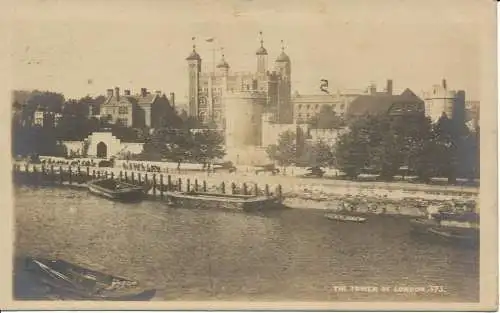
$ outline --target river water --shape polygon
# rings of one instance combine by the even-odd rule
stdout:
[[[155,300],[328,301],[440,301],[471,302],[479,300],[479,251],[419,240],[411,236],[407,217],[373,216],[364,224],[334,222],[326,219],[320,210],[295,209],[274,211],[265,213],[247,213],[168,207],[166,203],[153,201],[131,204],[116,203],[90,195],[87,191],[58,188],[15,187],[16,256],[56,257],[112,274],[137,280],[142,284],[159,289]],[[15,270],[15,296],[20,299],[29,298],[22,282],[23,270]],[[402,287],[427,288],[425,292],[413,292]],[[428,286],[441,286],[431,292]],[[390,287],[390,291],[381,291],[381,287]],[[351,286],[362,288],[355,292]]]

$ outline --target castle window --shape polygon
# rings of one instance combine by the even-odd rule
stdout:
[[[316,110],[318,110],[319,106],[319,104],[316,104],[315,107]]]
[[[126,126],[128,125],[128,120],[125,118],[118,118],[117,120],[117,124],[119,125]]]
[[[302,108],[302,104],[298,104],[298,109],[300,110]]]
[[[124,106],[120,107],[119,108],[119,114],[128,114],[128,107]]]
[[[345,108],[345,104],[341,104],[340,109],[344,110],[343,109]]]
[[[310,107],[310,104],[307,104],[307,108],[309,111]]]

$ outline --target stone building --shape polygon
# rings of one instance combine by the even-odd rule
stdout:
[[[282,51],[275,60],[273,70],[268,70],[268,53],[261,38],[261,44],[255,53],[256,59],[256,70],[252,72],[232,72],[229,64],[223,55],[213,71],[202,72],[202,59],[193,45],[193,51],[186,59],[188,63],[188,77],[189,81],[188,94],[188,114],[204,122],[213,121],[221,128],[225,128],[227,119],[226,114],[228,110],[233,110],[233,106],[237,106],[241,103],[248,103],[248,94],[257,95],[259,106],[262,105],[263,112],[271,113],[274,121],[278,123],[293,123],[293,107],[291,101],[291,60],[282,47]],[[261,104],[261,97],[265,96],[265,102]],[[238,95],[242,96],[244,100],[238,100]]]
[[[432,86],[431,90],[427,91],[423,93],[423,98],[425,102],[425,112],[427,116],[431,118],[432,122],[436,122],[443,114],[449,118],[461,122],[465,122],[465,91],[461,90],[457,91],[449,89],[446,80],[443,78],[441,85],[437,84]]]
[[[120,93],[120,88],[116,87],[113,89],[108,89],[106,95],[106,99],[98,108],[94,108],[91,116],[106,120],[113,124],[119,124],[127,127],[140,128],[157,128],[162,126],[167,116],[174,113],[175,96],[172,92],[169,99],[159,91],[152,93],[145,88],[141,88],[140,93],[132,95],[130,90],[124,90],[123,94]]]

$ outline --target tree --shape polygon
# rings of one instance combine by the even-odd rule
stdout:
[[[296,163],[297,157],[297,151],[296,136],[295,132],[291,131],[286,131],[280,135],[277,144],[269,145],[266,151],[270,159],[277,161],[280,166],[289,166]]]
[[[315,166],[328,167],[334,164],[334,155],[332,146],[328,145],[327,143],[323,141],[319,141],[319,142],[314,143],[311,148],[312,152],[313,160],[314,158],[313,162]]]
[[[369,160],[369,132],[366,126],[367,118],[365,117],[353,122],[349,131],[339,136],[339,137],[335,145],[334,154],[334,161],[335,167],[345,173],[347,177],[353,179],[357,177],[367,165]]]
[[[192,155],[194,160],[202,163],[204,168],[208,164],[215,159],[220,159],[225,155],[225,151],[223,147],[224,139],[220,132],[212,129],[207,129],[202,131],[196,132],[193,139],[194,143]]]
[[[385,114],[360,117],[352,122],[347,133],[340,136],[335,148],[335,162],[337,167],[352,178],[356,177],[366,169],[380,173],[380,179],[391,180],[401,167],[405,165],[411,168],[424,161],[420,159],[431,135],[430,120],[422,114],[411,114],[392,116]]]
[[[345,126],[345,122],[343,118],[337,115],[330,105],[323,105],[320,110],[320,112],[313,117],[308,121],[312,128],[321,129],[339,129]]]

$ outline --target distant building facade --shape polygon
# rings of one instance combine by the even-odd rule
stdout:
[[[383,92],[377,92],[374,88],[370,88],[370,94],[359,96],[349,104],[346,114],[346,119],[354,118],[366,115],[383,114],[395,115],[410,114],[424,114],[425,110],[425,102],[412,91],[408,88],[398,95],[393,94],[392,85],[392,81],[388,81],[388,88]]]
[[[47,127],[56,127],[61,119],[62,119],[62,114],[60,113],[48,112],[43,108],[38,108],[34,111],[33,116],[32,123],[34,126]]]
[[[171,92],[169,100],[165,95],[158,91],[153,93],[149,92],[146,88],[141,88],[140,93],[132,95],[130,90],[125,90],[121,95],[119,87],[112,89],[108,89],[106,95],[105,101],[97,107],[91,107],[91,116],[97,118],[104,119],[111,123],[128,127],[137,128],[156,128],[161,127],[167,115],[174,113],[175,95]]]
[[[445,115],[449,118],[463,123],[466,117],[465,106],[466,99],[465,91],[461,90],[457,91],[448,88],[447,81],[443,79],[441,85],[437,84],[432,86],[431,90],[424,92],[423,96],[425,103],[425,112],[432,122],[436,122],[441,116]]]

